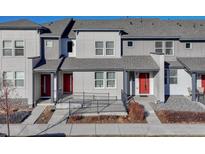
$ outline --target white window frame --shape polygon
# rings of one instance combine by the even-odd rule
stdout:
[[[12,51],[14,51],[13,55],[16,57],[23,57],[25,54],[25,45],[24,40],[14,40],[14,50]],[[16,55],[16,49],[23,49],[23,55],[17,56]],[[19,48],[16,48],[16,42],[18,41],[22,41],[23,43],[23,47]]]
[[[46,40],[46,47],[49,48],[53,48],[53,40]],[[49,46],[49,41],[51,44]]]
[[[174,56],[174,41],[170,40],[171,41],[168,40],[166,41],[155,41],[155,45],[154,43],[155,47],[155,54],[156,52],[157,54],[156,49],[162,49],[162,54],[163,52],[165,56]],[[173,47],[171,48],[166,48],[166,42],[172,42]],[[162,42],[162,48],[156,48],[156,42]],[[166,49],[172,49],[173,50],[173,54],[166,54]]]
[[[10,71],[4,71],[3,74],[3,85],[5,88],[5,80],[7,84],[8,83],[10,82],[7,82],[8,80],[11,81],[12,84],[11,87],[14,87],[15,83],[14,82],[14,72]],[[12,73],[12,79],[9,79],[5,78],[5,74],[7,73]],[[9,85],[8,85],[9,87],[11,86]]]
[[[104,45],[105,43],[105,50],[104,53],[105,51],[104,55],[109,56],[114,56],[115,54],[115,45],[114,41],[105,41]],[[107,42],[113,42],[113,48],[107,48],[106,46]],[[113,54],[111,55],[107,55],[107,49],[112,49],[113,50]]]
[[[19,88],[23,88],[25,85],[25,73],[22,71],[17,71],[15,72],[14,73],[14,83],[15,87]],[[23,86],[16,86],[16,80],[23,80]],[[24,78],[21,78],[17,79],[16,74],[18,73],[23,73]]]
[[[191,42],[186,42],[185,45],[185,49],[189,50],[192,49],[192,43]],[[187,48],[186,45],[188,43],[190,44],[190,48]]]
[[[117,87],[116,72],[114,71],[108,71],[104,72],[100,71],[95,71],[97,72],[94,72],[94,89],[116,89]],[[95,81],[97,80],[103,80],[103,87],[96,87],[95,85]],[[108,72],[112,72],[115,73],[115,79],[111,79],[107,79],[107,74]],[[115,86],[113,87],[108,87],[107,85],[107,81],[109,80],[114,80],[115,82]],[[98,73],[98,72],[101,73],[103,73],[103,79],[99,79],[95,79],[95,73]]]
[[[3,74],[3,82],[9,80],[4,78],[4,74],[9,72],[12,73],[12,79],[8,79],[12,81],[12,86],[10,87],[23,88],[25,87],[25,72],[21,71],[14,71],[16,72],[8,71],[4,71]],[[20,72],[24,73],[24,78],[22,79],[16,79],[16,73],[17,73]],[[23,86],[16,86],[16,80],[23,80]]]
[[[96,41],[94,42],[95,48],[95,56],[104,56],[104,48],[105,44],[104,46],[104,41]],[[103,43],[103,47],[101,48],[97,48],[96,45],[97,42],[99,42]],[[97,49],[101,49],[102,51],[102,55],[97,55],[96,52]]]
[[[107,71],[109,72],[105,72],[106,78],[105,80],[106,88],[111,89],[116,89],[116,72],[112,71]],[[115,83],[114,87],[108,87],[107,85],[107,81],[109,81],[110,80],[114,80]],[[108,79],[107,77],[107,73],[114,73],[115,77],[114,79]]]
[[[94,72],[94,88],[97,89],[104,89],[105,87],[104,80],[105,76],[104,78],[104,72],[96,71],[98,72]],[[103,86],[101,87],[96,87],[95,81],[96,82],[98,80],[102,80],[103,82]],[[96,73],[103,73],[103,79],[96,79],[95,76]]]
[[[13,55],[13,41],[11,40],[3,40],[2,43],[2,56],[5,57],[12,57]],[[5,48],[4,46],[4,42],[6,42],[7,41],[11,42],[11,47],[9,48]],[[11,50],[11,55],[4,55],[4,50],[7,49]]]
[[[178,70],[176,69],[169,69],[169,84],[174,85],[178,84]],[[171,71],[174,71],[172,70],[176,71],[176,75],[175,76],[171,76]],[[171,83],[171,78],[176,78],[176,83]]]
[[[103,40],[96,40],[94,41],[95,55],[96,57],[100,57],[105,56],[110,57],[108,56],[112,57],[115,56],[115,41],[111,40],[101,41]],[[113,42],[114,47],[112,48],[106,48],[106,43],[108,42]],[[95,42],[102,42],[103,44],[103,48],[96,48],[95,44],[97,43]],[[107,55],[106,53],[106,49],[113,49],[113,54],[111,55]],[[96,53],[96,49],[102,49],[103,54],[101,55],[97,55]]]
[[[133,41],[127,41],[127,45],[130,49],[131,48],[134,46],[133,43]],[[133,44],[130,46],[129,46],[129,42],[131,42]]]

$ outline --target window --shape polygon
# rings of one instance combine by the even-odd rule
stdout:
[[[102,88],[103,87],[104,77],[104,73],[102,72],[95,72],[95,87],[98,88]]]
[[[67,45],[68,53],[72,53],[73,43],[72,41],[68,41]]]
[[[53,47],[53,41],[51,40],[47,40],[46,43],[46,47],[51,48]]]
[[[171,41],[167,42],[165,42],[165,55],[173,55],[173,42]]]
[[[128,47],[132,47],[133,46],[133,42],[132,41],[128,41],[128,45],[127,43]]]
[[[177,84],[177,69],[170,69],[170,84]]]
[[[156,43],[155,41],[155,52],[158,53],[164,53],[166,55],[173,55],[174,54],[173,50],[174,51],[173,41],[163,41],[165,42],[161,41],[157,41]]]
[[[115,87],[115,72],[107,72],[106,75],[106,79],[107,81],[106,86],[109,87]]]
[[[12,41],[8,40],[4,40],[6,41],[3,41],[3,56],[12,56]]]
[[[155,52],[158,53],[163,53],[163,46],[162,42],[155,42]]]
[[[101,41],[96,41],[95,44],[95,54],[98,55],[103,55],[103,42]]]
[[[14,85],[13,81],[14,77],[13,79],[14,75],[13,77],[13,72],[4,72],[3,75],[3,86],[13,86]]]
[[[192,44],[190,43],[185,43],[185,48],[187,49],[191,49],[192,48]]]
[[[18,87],[23,87],[24,85],[24,72],[15,72],[15,86]]]
[[[15,56],[24,56],[24,42],[21,40],[17,40],[19,41],[15,41]]]
[[[106,55],[114,55],[114,42],[112,41],[107,41],[106,44]]]

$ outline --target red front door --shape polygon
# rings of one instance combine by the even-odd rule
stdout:
[[[41,77],[41,96],[51,96],[51,78],[50,74],[42,74]]]
[[[73,75],[71,74],[64,74],[63,79],[63,85],[64,93],[72,93],[73,91]]]
[[[203,88],[205,89],[205,80],[205,75],[202,75],[201,78],[201,84]],[[204,93],[205,93],[205,91],[204,89]]]
[[[139,93],[142,94],[149,94],[149,73],[140,73],[139,76]]]

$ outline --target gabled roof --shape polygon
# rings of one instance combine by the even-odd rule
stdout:
[[[180,63],[190,72],[193,73],[191,72],[200,73],[204,73],[205,71],[205,57],[179,57],[177,58]]]
[[[133,70],[141,72],[146,71],[157,71],[159,70],[159,66],[156,63],[151,56],[125,56],[121,58],[66,58],[64,62],[61,67],[61,70],[72,71],[106,71],[110,70],[117,71],[129,70]]]
[[[25,30],[23,29],[28,30],[26,29],[30,30],[31,28],[31,30],[35,29],[33,30],[37,29],[35,30],[40,29],[45,29],[45,27],[41,26],[43,25],[38,24],[26,19],[22,19],[18,20],[12,21],[0,23],[0,29],[16,29]]]
[[[69,37],[71,38],[75,38],[75,34],[74,30],[79,29],[94,29],[98,30],[103,29],[119,29],[124,31],[123,35],[122,36],[123,39],[131,39],[129,38],[138,39],[143,39],[141,38],[148,39],[179,39],[183,41],[192,40],[205,40],[205,20],[165,20],[155,19],[149,18],[151,19],[135,18],[129,18],[125,19],[103,20],[76,20],[73,27],[71,32],[69,33]]]
[[[62,20],[55,21],[53,22],[45,23],[42,25],[50,30],[45,33],[41,34],[41,37],[61,37],[68,26],[72,19],[64,19]]]

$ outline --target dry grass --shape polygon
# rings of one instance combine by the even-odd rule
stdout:
[[[35,124],[47,124],[48,122],[51,118],[54,112],[53,107],[54,106],[47,106],[43,112],[41,114],[37,120],[36,120]]]
[[[205,112],[199,112],[179,111],[163,110],[159,111],[156,111],[156,113],[158,117],[162,123],[205,123]]]

